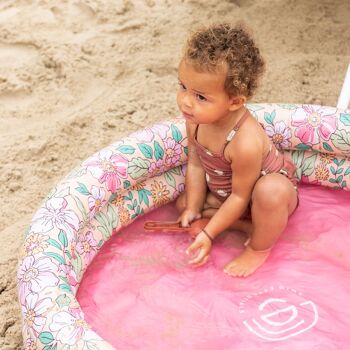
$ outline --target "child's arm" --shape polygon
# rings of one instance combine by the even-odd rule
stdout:
[[[188,138],[188,160],[185,183],[186,185],[186,210],[196,213],[200,213],[202,210],[205,202],[207,190],[207,186],[205,177],[205,173],[198,155],[195,149],[195,145],[193,143],[194,134],[195,130],[195,125],[186,122],[186,127]]]

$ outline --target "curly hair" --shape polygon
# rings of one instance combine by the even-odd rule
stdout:
[[[252,96],[258,85],[258,81],[264,70],[265,63],[259,51],[249,33],[245,30],[241,24],[234,26],[228,23],[222,23],[198,29],[188,39],[184,51],[183,59],[188,60],[199,71],[215,72],[222,67],[227,67],[227,74],[225,82],[225,91],[231,96],[235,96],[242,95],[248,98]]]

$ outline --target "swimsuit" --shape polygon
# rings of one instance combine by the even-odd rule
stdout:
[[[220,152],[216,153],[211,152],[197,141],[198,124],[196,128],[194,138],[194,144],[206,174],[206,181],[209,189],[217,199],[223,201],[232,193],[232,174],[231,163],[224,158],[224,150],[242,124],[246,121],[249,115],[248,109],[246,112],[237,123],[235,127],[228,133],[226,140]],[[280,173],[286,176],[292,183],[295,189],[297,189],[297,180],[295,176],[296,167],[289,157],[276,149],[275,145],[271,141],[269,152],[263,160],[262,163],[261,175],[263,176],[272,173]]]

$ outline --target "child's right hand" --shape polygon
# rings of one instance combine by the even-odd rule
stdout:
[[[191,256],[192,254],[196,254],[195,255],[188,263],[194,267],[198,267],[206,263],[209,257],[212,245],[212,241],[208,238],[208,236],[201,231],[196,237],[195,241],[187,248],[186,253],[186,254]]]
[[[193,221],[201,218],[201,213],[190,209],[185,209],[181,214],[178,220],[178,222],[180,222],[182,227],[189,227],[190,225]]]

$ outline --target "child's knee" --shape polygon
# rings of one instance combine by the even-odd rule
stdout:
[[[266,182],[264,178],[255,186],[252,197],[252,202],[255,204],[268,209],[274,209],[281,206],[284,202],[288,206],[288,193],[289,189],[285,186],[284,182],[272,181],[268,181],[271,180],[266,178]]]

